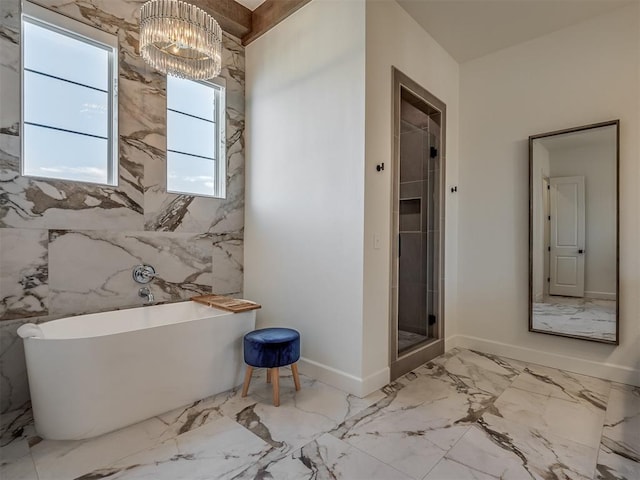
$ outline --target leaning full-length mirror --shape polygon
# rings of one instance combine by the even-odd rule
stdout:
[[[559,335],[614,344],[618,343],[618,200],[619,120],[536,135],[529,137],[530,197],[530,274],[529,331]]]

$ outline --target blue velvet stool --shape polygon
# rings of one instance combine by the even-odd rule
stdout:
[[[295,330],[287,328],[266,328],[253,331],[244,336],[244,360],[247,366],[243,388],[242,397],[246,397],[254,367],[261,368],[267,368],[267,383],[273,383],[273,400],[275,407],[279,406],[279,367],[291,365],[296,391],[300,390],[300,382],[296,363],[300,357],[300,334]]]

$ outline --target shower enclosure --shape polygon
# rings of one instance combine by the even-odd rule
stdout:
[[[391,357],[391,378],[394,379],[436,356],[444,352],[443,297],[443,243],[444,209],[443,185],[444,171],[445,105],[439,100],[398,70],[394,69],[394,124],[393,213],[394,251],[392,268]]]

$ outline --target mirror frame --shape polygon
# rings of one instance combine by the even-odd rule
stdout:
[[[620,282],[619,278],[620,226],[620,132],[620,119],[609,121],[538,134],[530,136],[528,141],[529,157],[529,283],[529,299],[528,306],[529,332],[546,334],[615,345],[619,345],[620,338]],[[533,142],[537,139],[599,128],[609,126],[616,126],[616,196],[615,200],[616,210],[616,321],[615,340],[596,339],[585,336],[547,331],[533,328]]]

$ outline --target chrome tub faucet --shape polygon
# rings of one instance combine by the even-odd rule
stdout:
[[[138,290],[139,297],[145,298],[145,303],[148,304],[152,304],[154,301],[154,295],[153,295],[148,287],[143,287]]]

